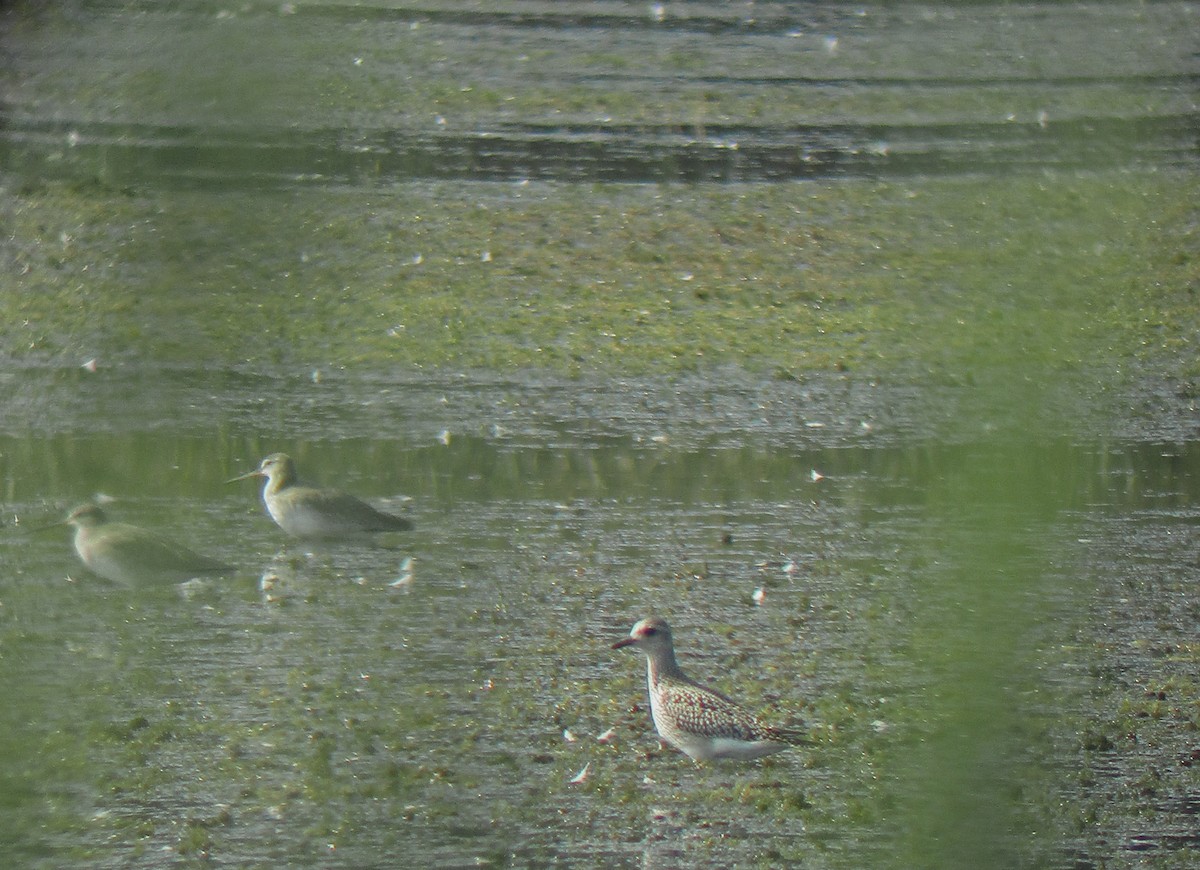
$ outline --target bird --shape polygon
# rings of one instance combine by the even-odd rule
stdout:
[[[613,650],[633,646],[643,652],[647,659],[647,678],[652,718],[660,738],[698,762],[722,758],[752,760],[808,742],[801,732],[768,726],[725,696],[690,679],[676,662],[671,630],[667,622],[660,617],[649,617],[636,622],[628,636],[613,644]]]
[[[159,534],[133,525],[110,521],[102,508],[92,502],[75,507],[60,525],[71,525],[75,530],[73,544],[80,559],[87,568],[97,575],[116,583],[136,583],[156,581],[180,582],[203,575],[227,573],[233,570],[230,566],[191,550],[179,543]]]
[[[295,464],[291,457],[283,453],[273,453],[262,460],[258,468],[227,481],[231,483],[253,477],[266,478],[262,491],[262,498],[268,514],[285,533],[298,538],[346,538],[379,532],[412,530],[413,524],[407,519],[382,512],[353,496],[340,490],[311,487],[298,483]]]

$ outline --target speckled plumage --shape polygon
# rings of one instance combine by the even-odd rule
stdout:
[[[688,678],[676,661],[670,627],[664,619],[651,617],[634,624],[629,636],[614,644],[614,649],[630,646],[638,647],[647,657],[648,690],[653,721],[660,737],[697,761],[721,758],[748,760],[775,753],[805,741],[801,733],[768,726],[723,695]]]
[[[411,530],[413,524],[408,520],[382,512],[353,496],[340,490],[310,487],[298,483],[294,461],[287,454],[275,453],[264,458],[257,469],[234,478],[230,482],[258,476],[266,479],[261,495],[268,514],[283,531],[297,538],[342,538],[379,532]]]
[[[115,582],[132,583],[159,581],[179,582],[205,574],[224,573],[232,570],[229,566],[195,552],[172,540],[137,526],[109,521],[105,513],[98,505],[88,503],[72,509],[64,523],[75,528],[74,547],[81,561],[95,574]]]

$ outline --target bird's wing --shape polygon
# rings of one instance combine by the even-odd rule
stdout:
[[[210,571],[223,570],[227,567],[213,559],[195,552],[180,544],[138,527],[122,525],[111,533],[105,541],[112,559],[125,561],[149,573],[157,571]]]
[[[750,714],[727,697],[704,687],[697,687],[699,692],[667,687],[664,693],[664,701],[680,710],[683,723],[691,730],[701,733],[710,730],[712,721],[723,723],[721,736],[750,741],[759,738],[763,729],[759,722]],[[677,692],[681,697],[677,702],[673,699]]]
[[[314,489],[308,503],[318,512],[345,521],[348,526],[357,529],[385,530],[403,528],[407,525],[407,521],[381,511],[354,496],[340,490]]]

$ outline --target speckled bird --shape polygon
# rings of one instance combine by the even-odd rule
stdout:
[[[299,484],[294,461],[287,454],[275,453],[264,458],[257,469],[231,479],[229,483],[253,477],[266,478],[262,491],[262,498],[268,514],[283,531],[297,538],[347,538],[381,532],[411,530],[413,525],[409,520],[380,511],[350,494],[335,489],[317,488]]]
[[[87,503],[72,509],[63,524],[75,527],[74,547],[83,564],[97,575],[118,583],[136,583],[158,581],[180,582],[206,574],[227,573],[233,569],[219,561],[197,553],[169,538],[136,526],[111,521],[97,504]]]
[[[667,621],[651,616],[636,623],[627,637],[612,645],[614,649],[633,646],[641,650],[647,658],[648,690],[653,721],[660,737],[698,762],[721,758],[751,760],[775,753],[807,741],[802,733],[768,726],[720,693],[696,683],[685,674],[676,661],[671,631]]]

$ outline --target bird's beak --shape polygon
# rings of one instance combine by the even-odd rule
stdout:
[[[626,637],[618,641],[612,645],[612,649],[620,649],[631,645],[635,643],[635,638],[631,637]]]
[[[254,470],[233,478],[226,481],[226,484],[248,479],[252,477],[260,477],[264,475],[261,469],[254,469]]]

